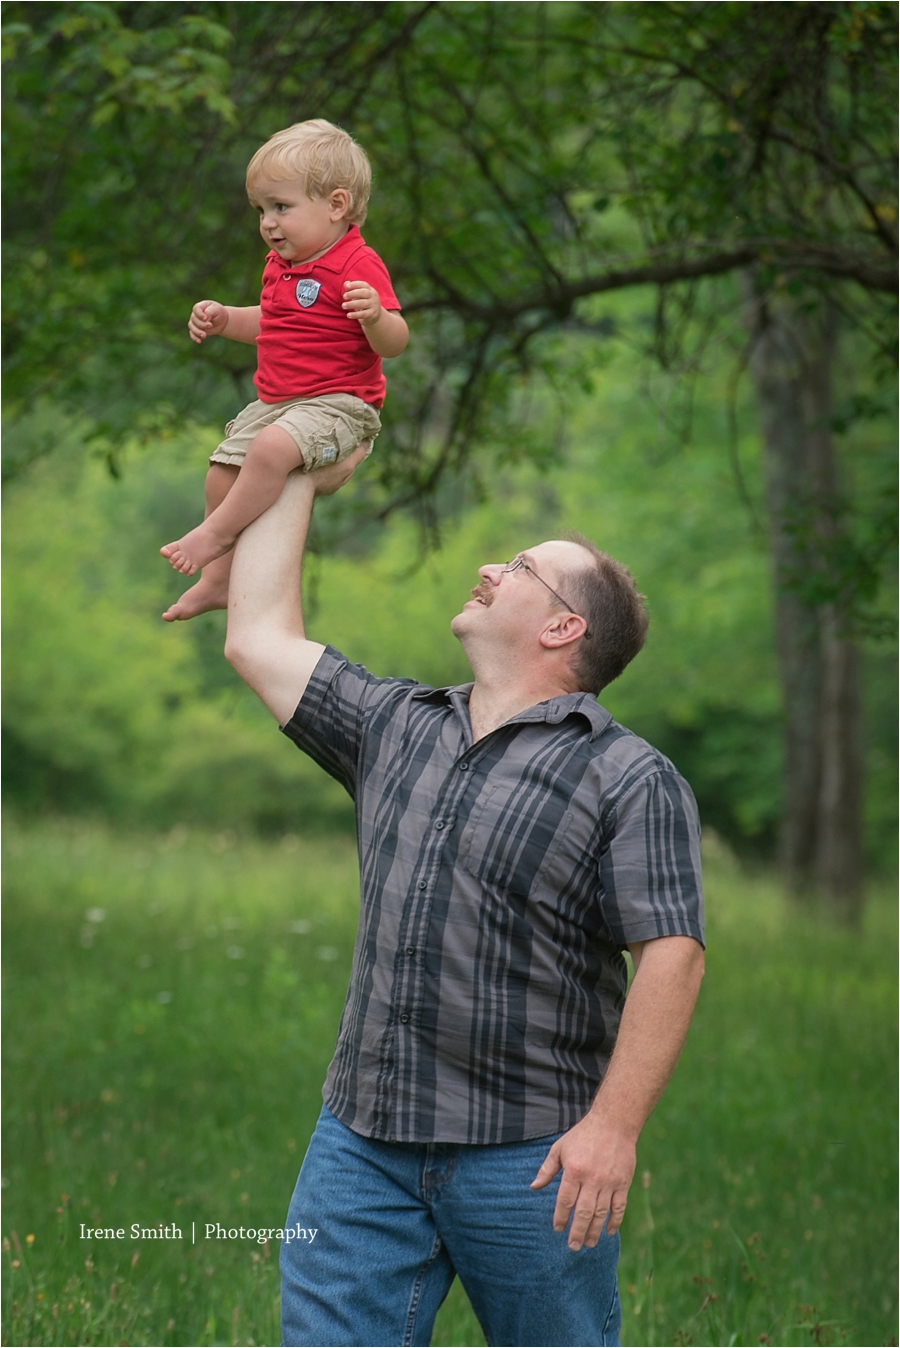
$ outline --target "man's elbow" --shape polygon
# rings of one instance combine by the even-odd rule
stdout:
[[[247,682],[251,681],[252,673],[255,663],[254,653],[255,645],[235,635],[229,634],[226,638],[224,649],[224,656],[241,678]]]

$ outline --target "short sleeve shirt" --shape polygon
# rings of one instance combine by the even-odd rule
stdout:
[[[361,914],[350,987],[323,1095],[330,1110],[356,1133],[382,1140],[487,1144],[523,1140],[569,1129],[588,1111],[612,1053],[627,988],[625,945],[677,934],[703,941],[698,818],[690,788],[667,759],[621,725],[587,693],[559,696],[520,713],[473,745],[468,710],[469,686],[435,689],[404,680],[377,678],[328,647],[285,733],[343,785],[355,800],[361,869]]]
[[[257,372],[254,378],[260,400],[271,403],[296,398],[347,392],[378,408],[383,405],[386,385],[381,359],[371,348],[359,322],[348,317],[342,307],[344,281],[361,279],[374,287],[385,309],[400,310],[386,267],[376,252],[366,245],[357,225],[353,225],[345,235],[320,258],[303,264],[285,262],[274,250],[267,255],[260,302],[260,332],[257,341]]]

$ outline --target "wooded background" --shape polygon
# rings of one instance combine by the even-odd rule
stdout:
[[[276,829],[292,825],[288,787],[317,819],[344,820],[338,800],[276,755],[220,660],[221,626],[213,618],[176,633],[152,625],[165,585],[153,550],[199,511],[204,452],[213,431],[252,395],[252,350],[223,340],[192,348],[184,324],[195,299],[255,304],[264,252],[242,188],[246,161],[267,136],[291,122],[324,115],[357,136],[373,161],[374,189],[366,237],[386,259],[412,329],[409,351],[390,366],[384,433],[365,473],[320,516],[319,636],[341,639],[353,659],[368,642],[377,672],[463,678],[438,638],[482,560],[472,547],[528,544],[513,528],[598,524],[597,542],[627,560],[650,596],[657,642],[603,701],[675,759],[696,788],[704,819],[747,857],[778,855],[788,886],[854,921],[862,908],[865,865],[889,862],[891,566],[895,549],[896,5],[876,3],[262,3],[7,3],[5,12],[5,332],[8,510],[7,793],[25,809],[91,810],[166,826],[184,817]]]

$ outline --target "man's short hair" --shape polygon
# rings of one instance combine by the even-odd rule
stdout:
[[[643,646],[649,622],[644,596],[638,593],[635,581],[626,567],[598,549],[590,540],[575,531],[565,534],[566,541],[576,543],[588,554],[585,566],[569,572],[566,579],[567,593],[576,609],[586,621],[590,635],[580,641],[571,667],[582,689],[597,694],[618,677]]]
[[[371,185],[371,167],[364,151],[346,131],[321,118],[295,124],[276,133],[255,153],[247,168],[246,183],[248,194],[261,178],[268,177],[276,181],[300,182],[306,194],[312,198],[326,198],[334,189],[343,188],[351,196],[347,219],[362,226],[366,218]]]

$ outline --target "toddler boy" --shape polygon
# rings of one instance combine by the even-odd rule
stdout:
[[[318,118],[292,126],[273,135],[250,160],[246,182],[249,199],[260,215],[260,233],[269,246],[259,306],[233,307],[203,299],[194,306],[187,329],[195,343],[215,334],[257,346],[258,366],[254,381],[260,396],[225,428],[226,437],[211,457],[206,482],[206,512],[202,525],[160,550],[176,570],[188,576],[203,568],[202,578],[162,615],[168,621],[187,619],[209,610],[226,607],[233,545],[239,533],[279,497],[288,473],[338,463],[378,434],[385,387],[380,358],[400,355],[408,342],[408,330],[384,263],[364,242],[359,229],[366,216],[372,175],[366,155],[346,132]]]

